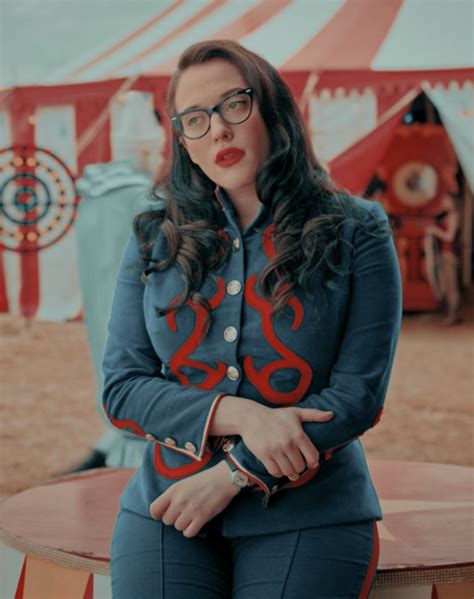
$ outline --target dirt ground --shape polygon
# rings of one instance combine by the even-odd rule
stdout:
[[[60,323],[44,322],[29,322],[7,315],[0,315],[0,450],[1,456],[0,499],[58,476],[83,460],[104,428],[95,406],[95,381],[83,323],[77,322]],[[452,327],[444,325],[441,315],[432,313],[405,315],[397,354],[383,418],[380,424],[362,438],[369,458],[391,459],[474,465],[473,440],[474,288],[466,296],[463,323]]]

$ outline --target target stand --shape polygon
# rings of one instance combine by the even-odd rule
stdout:
[[[0,598],[8,599],[111,599],[109,571],[109,547],[115,518],[119,508],[119,497],[134,469],[99,469],[60,478],[48,484],[30,489],[8,499],[0,505]],[[384,519],[378,526],[381,544],[376,582],[370,599],[471,599],[474,595],[474,558],[472,552],[473,469],[466,467],[414,462],[386,461],[369,461],[369,467],[382,504]]]

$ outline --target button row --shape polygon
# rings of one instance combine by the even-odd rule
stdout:
[[[185,442],[184,448],[191,453],[196,453],[197,449],[195,445],[191,442]],[[164,444],[170,447],[176,447],[177,444],[174,438],[169,437],[164,438]],[[157,438],[151,433],[145,433],[145,440],[157,442]]]

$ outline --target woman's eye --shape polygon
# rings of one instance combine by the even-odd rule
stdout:
[[[228,106],[229,109],[232,110],[238,110],[238,109],[243,107],[246,105],[246,101],[244,100],[233,100]]]
[[[202,116],[198,115],[191,115],[193,116],[189,116],[186,120],[186,125],[189,126],[195,126],[199,125],[202,120]]]

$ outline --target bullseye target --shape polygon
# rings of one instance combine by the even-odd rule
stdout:
[[[431,165],[418,161],[410,161],[401,165],[393,175],[393,185],[394,191],[400,202],[412,208],[420,208],[431,202],[438,192],[439,178],[437,172]]]
[[[80,199],[76,191],[74,177],[69,169],[61,159],[46,149],[28,145],[0,149],[0,248],[17,252],[38,252],[56,243],[69,232],[77,215],[77,210]]]

